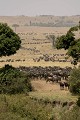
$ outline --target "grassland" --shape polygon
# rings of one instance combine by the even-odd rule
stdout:
[[[68,90],[60,90],[59,85],[59,84],[46,83],[44,80],[32,80],[32,86],[34,87],[34,91],[29,93],[29,97],[24,94],[8,95],[1,94],[0,97],[0,120],[64,120],[64,119],[65,117],[64,115],[71,111],[73,108],[76,102],[77,98],[77,96],[73,96]],[[49,17],[44,16],[40,17],[41,18],[35,17],[36,18],[28,17],[30,18],[23,16],[9,17],[5,16],[7,17],[0,17],[0,22],[6,22],[12,27],[12,24],[16,24],[15,23],[19,24],[19,26],[16,30],[16,32],[20,37],[22,41],[21,46],[21,47],[17,52],[15,55],[3,57],[0,58],[0,67],[2,67],[6,64],[9,64],[15,67],[24,66],[44,66],[42,67],[51,66],[59,66],[61,67],[70,66],[74,67],[73,66],[70,62],[61,62],[55,61],[57,62],[47,61],[42,60],[38,62],[34,62],[33,57],[34,59],[38,58],[44,54],[48,54],[49,56],[53,56],[53,54],[66,54],[67,51],[61,50],[57,50],[53,48],[52,44],[52,40],[47,39],[47,37],[45,36],[51,35],[55,35],[56,37],[64,34],[68,31],[70,27],[45,27],[33,26],[29,26],[30,21],[35,22],[35,20],[38,22],[51,22],[54,20],[55,23],[59,18],[55,17],[53,20],[54,17],[50,16]],[[70,21],[73,20],[77,24],[80,19],[78,15],[76,20],[76,18],[72,16],[72,20],[70,17],[69,20]],[[57,55],[56,59],[64,59],[63,55],[62,57]],[[55,105],[55,108],[53,104],[54,100],[55,101],[59,102],[59,104]],[[77,109],[77,113],[75,112],[77,117],[79,114],[79,109]],[[65,119],[66,120],[73,120],[73,117],[72,115],[72,118],[68,119]],[[69,106],[69,102],[70,103],[73,102],[73,105]],[[68,20],[65,16],[65,21],[68,21]],[[63,104],[66,103],[66,105],[64,108]],[[78,119],[74,119],[75,120],[79,120],[80,116]],[[29,25],[24,25],[27,23]],[[62,117],[61,119],[61,116],[64,116],[64,118]],[[14,29],[14,28],[11,29],[15,30]]]
[[[70,62],[54,62],[50,61],[46,62],[43,60],[42,60],[38,62],[34,62],[33,58],[34,59],[39,58],[39,57],[45,55],[43,54],[48,54],[49,56],[53,56],[55,54],[66,54],[66,51],[64,50],[57,50],[53,48],[52,44],[52,40],[47,39],[46,36],[51,35],[55,35],[56,37],[66,33],[69,28],[63,27],[65,28],[61,27],[59,28],[49,27],[19,27],[18,29],[17,27],[17,32],[19,36],[20,36],[22,41],[21,48],[18,50],[16,54],[9,57],[4,57],[0,58],[0,62],[1,60],[0,65],[0,66],[4,66],[4,64],[10,64],[16,67],[23,66],[45,66],[43,67],[48,66],[59,66],[63,67],[68,66],[72,66]],[[58,56],[56,56],[56,59],[64,59],[64,57]],[[8,59],[9,60],[11,59],[11,63],[10,60],[8,63]]]
[[[66,33],[68,29],[69,28],[48,28],[32,27],[20,27],[16,29],[18,30],[17,31],[22,40],[21,49],[19,51],[18,50],[16,54],[9,57],[2,57],[0,60],[0,61],[4,61],[2,62],[0,62],[0,66],[4,66],[3,65],[8,63],[11,64],[16,67],[17,65],[17,67],[21,65],[24,66],[48,66],[59,65],[59,63],[54,63],[49,61],[49,62],[40,61],[38,64],[38,62],[34,62],[33,59],[34,58],[38,58],[44,54],[47,54],[51,56],[54,54],[65,53],[67,52],[63,50],[59,50],[53,49],[52,45],[52,41],[49,40],[45,37],[48,35],[53,34],[55,35],[56,33],[56,37],[60,32],[62,34],[63,32]],[[5,62],[9,59],[13,60],[11,61],[13,62]],[[67,67],[68,64],[69,63],[65,63]],[[62,62],[61,64],[63,64]],[[49,43],[46,43],[47,42]],[[21,61],[18,61],[19,60]]]
[[[74,112],[71,111],[73,111],[73,109],[76,105],[77,96],[73,96],[68,92],[70,91],[64,91],[66,90],[61,91],[59,90],[59,86],[55,84],[46,83],[43,79],[43,81],[37,80],[33,80],[32,83],[33,86],[35,91],[30,93],[26,95],[27,94],[20,94],[12,95],[0,94],[0,120],[61,120],[65,118],[66,118],[66,120],[75,120],[79,120],[79,109],[77,106],[76,109],[78,109]],[[70,112],[70,115],[68,116],[65,114],[69,114]],[[74,115],[74,119],[73,118],[73,116],[71,115]],[[73,113],[75,114],[71,114]],[[77,114],[77,116],[75,115]],[[70,119],[69,118],[70,116]],[[77,113],[76,112],[77,111]]]
[[[51,35],[60,36],[64,34],[68,31],[70,27],[45,27],[35,26],[29,25],[31,20],[32,23],[36,22],[39,23],[41,22],[46,23],[54,22],[54,24],[56,24],[62,21],[64,23],[66,22],[71,23],[72,20],[72,23],[78,24],[80,17],[80,16],[72,16],[68,17],[66,16],[62,17],[56,16],[37,16],[33,17],[23,16],[0,16],[0,22],[4,22],[8,23],[9,26],[14,30],[15,30],[15,28],[11,26],[14,24],[18,24],[20,26],[16,28],[16,32],[20,37],[22,41],[21,48],[16,54],[9,57],[4,57],[0,58],[0,67],[4,66],[4,64],[10,64],[16,67],[21,66],[63,66],[61,67],[69,66],[73,66],[69,63],[71,62],[62,63],[64,62],[50,62],[52,61],[46,62],[42,60],[39,62],[34,62],[33,58],[35,59],[40,57],[41,56],[45,55],[43,54],[48,54],[49,56],[53,56],[53,54],[64,54],[67,52],[63,50],[57,50],[53,48],[52,44],[52,40],[48,39],[49,38],[45,37]],[[63,59],[65,58],[60,56],[55,59]],[[9,61],[10,59],[11,61],[11,62]],[[25,25],[26,23],[27,25]]]
[[[68,91],[70,90],[63,89],[65,90],[60,90],[60,88],[59,83],[50,83],[49,81],[47,84],[45,80],[34,80],[31,82],[34,89],[34,90],[32,93],[31,91],[29,95],[34,98],[41,99],[45,99],[43,100],[47,99],[51,101],[53,101],[54,99],[54,101],[57,100],[57,101],[66,102],[66,101],[69,102],[71,101],[76,102],[77,98],[78,97],[73,95]]]

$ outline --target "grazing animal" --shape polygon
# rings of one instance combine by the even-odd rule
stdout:
[[[60,82],[60,89],[63,90],[64,90],[64,83]]]
[[[52,75],[54,76],[49,76],[47,77],[47,81],[46,82],[50,81],[49,82],[51,81],[52,82],[57,82],[57,84],[60,80],[61,82],[61,77],[60,76]]]
[[[50,81],[54,82],[53,77],[49,76],[48,77],[46,81],[46,82],[50,82]]]
[[[64,81],[64,85],[66,89],[69,89],[69,83],[65,82]]]
[[[57,82],[57,83],[61,81],[61,77],[59,76],[53,76],[55,82]]]

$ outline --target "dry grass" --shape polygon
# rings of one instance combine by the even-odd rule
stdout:
[[[63,67],[68,66],[73,66],[69,63],[71,62],[64,62],[66,63],[59,62],[61,63],[57,62],[50,62],[52,61],[47,62],[43,61],[43,60],[39,62],[35,62],[34,63],[33,58],[38,58],[44,54],[47,54],[51,56],[54,54],[64,54],[67,52],[64,50],[57,50],[52,47],[52,41],[46,38],[47,35],[55,35],[57,38],[57,36],[61,36],[62,34],[66,34],[66,33],[69,29],[69,27],[38,27],[28,26],[24,26],[25,24],[31,22],[29,21],[35,22],[33,21],[43,22],[47,22],[56,21],[63,18],[65,22],[66,21],[71,20],[77,23],[79,18],[79,16],[64,17],[60,18],[55,16],[39,16],[33,17],[21,16],[9,17],[5,16],[1,16],[0,18],[0,22],[5,22],[9,24],[11,28],[14,23],[19,24],[19,26],[16,30],[16,32],[20,37],[22,40],[22,44],[20,45],[24,48],[23,49],[19,49],[16,54],[9,57],[2,57],[0,60],[0,61],[2,60],[5,62],[0,62],[0,67],[4,66],[6,64],[10,64],[14,66],[14,67],[25,66],[44,66],[42,67],[49,66],[59,66]],[[7,59],[10,59],[14,61],[15,62],[6,62]],[[64,59],[64,57],[59,57],[59,59]],[[18,60],[22,60],[18,62],[15,61]],[[45,43],[45,42],[49,42],[50,43]],[[13,28],[12,28],[13,30],[15,29]],[[24,60],[26,61],[23,61]]]
[[[47,62],[43,61],[43,60],[39,62],[35,62],[34,63],[33,58],[38,58],[44,54],[47,54],[51,56],[51,55],[56,54],[64,54],[67,52],[63,50],[59,50],[53,49],[52,45],[52,41],[49,40],[45,37],[48,35],[55,35],[56,37],[66,33],[69,29],[68,27],[34,27],[24,26],[26,22],[27,23],[29,24],[30,20],[34,22],[35,22],[35,20],[40,22],[44,21],[49,22],[51,22],[51,19],[47,17],[38,17],[40,18],[34,17],[17,16],[15,17],[0,17],[0,22],[4,22],[8,23],[11,28],[13,23],[14,25],[15,23],[21,25],[17,28],[17,32],[22,40],[22,42],[21,46],[25,48],[26,49],[20,49],[16,54],[9,57],[1,57],[0,61],[2,60],[5,62],[0,62],[0,67],[2,67],[6,64],[9,64],[15,67],[24,66],[44,66],[42,67],[49,66],[58,66],[62,67],[69,66],[73,67],[70,62],[50,62],[52,61]],[[33,86],[35,91],[29,93],[29,96],[34,98],[46,100],[47,99],[51,101],[55,101],[54,100],[62,102],[69,101],[69,102],[72,101],[76,102],[77,96],[72,96],[70,92],[67,90],[60,90],[59,84],[46,83],[46,81],[44,80],[33,80],[32,82],[31,80],[32,86]],[[26,105],[24,102],[24,99],[28,101],[25,96],[21,95],[17,95],[15,96],[16,97],[12,96],[11,95],[9,99],[10,99],[12,106],[17,99],[19,99],[19,100],[16,105],[16,106],[20,104],[20,107],[24,103],[25,107]],[[54,108],[53,112],[57,113],[56,114],[56,116],[60,116],[59,113],[62,112],[62,106],[61,108],[57,106],[57,107]],[[72,17],[67,19],[65,16],[65,21],[70,20],[74,20],[77,24],[80,19],[78,16],[77,19],[73,16]],[[6,62],[7,59],[10,59],[14,61],[12,62]],[[55,17],[54,21],[55,21],[60,18],[56,17]],[[30,103],[29,108],[34,108]],[[37,52],[33,51],[33,50],[37,50],[39,51]],[[52,22],[54,17],[54,15],[52,18]],[[37,44],[38,41],[41,44]],[[43,43],[45,42],[51,42],[49,43]],[[32,110],[32,115],[34,115],[33,112]],[[20,60],[21,61],[16,61],[16,60]],[[13,97],[12,99],[12,102],[11,99],[11,97]],[[14,29],[14,28],[11,29],[15,30]],[[21,104],[20,102],[21,99]],[[35,109],[34,112],[36,109],[35,107]],[[34,49],[32,50],[30,49]],[[30,44],[27,44],[28,43]],[[31,44],[32,43],[34,44]],[[24,60],[26,61],[23,61]],[[3,108],[4,110],[4,107]],[[22,115],[22,112],[21,113]]]
[[[53,100],[58,100],[56,101],[60,100],[61,102],[66,101],[74,101],[74,103],[77,99],[77,96],[72,96],[72,94],[68,91],[70,90],[60,90],[59,84],[55,83],[53,83],[53,84],[48,82],[47,84],[45,80],[33,80],[32,82],[32,86],[33,86],[35,91],[30,93],[30,96],[35,98],[35,97],[39,99],[42,99],[40,98],[44,99],[48,99],[52,101]]]
[[[2,57],[0,60],[4,60],[5,62],[0,62],[0,67],[1,67],[5,64],[10,64],[16,67],[21,66],[63,66],[61,67],[67,66],[71,66],[71,64],[66,62],[66,63],[52,62],[48,61],[50,62],[41,61],[39,62],[35,62],[34,63],[33,58],[38,58],[44,54],[47,54],[51,56],[51,55],[56,54],[63,54],[61,53],[65,54],[67,52],[63,50],[59,50],[53,49],[52,44],[52,42],[46,38],[46,34],[47,35],[53,34],[57,36],[60,32],[60,34],[66,33],[69,28],[49,28],[45,27],[47,28],[37,27],[19,27],[17,30],[18,33],[22,40],[22,42],[21,46],[25,48],[26,49],[22,49],[18,50],[16,54],[9,57]],[[15,60],[13,61],[15,62],[6,62],[7,59]],[[19,59],[22,61],[17,62],[16,61],[17,60]],[[45,41],[49,42],[51,43],[44,43]],[[35,44],[36,41],[36,43],[39,42],[39,44]],[[23,60],[24,60],[26,61],[23,62]],[[32,44],[30,44],[30,43],[34,43]],[[38,51],[38,52],[35,51],[39,50]],[[32,39],[34,38],[35,40]],[[28,43],[29,43],[28,45],[27,43]]]

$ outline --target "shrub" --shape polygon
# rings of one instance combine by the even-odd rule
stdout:
[[[69,81],[70,85],[70,91],[75,94],[80,94],[80,67],[78,68],[74,68],[71,73]]]
[[[74,106],[71,110],[69,110],[66,112],[63,111],[63,114],[61,116],[61,120],[80,120],[80,108],[78,106]]]
[[[77,101],[77,104],[80,108],[80,96]]]
[[[13,94],[20,93],[24,93],[32,90],[31,84],[29,78],[28,78],[26,73],[24,73],[21,71],[20,71],[13,67],[8,65],[4,65],[6,66],[0,69],[0,93],[6,93]]]
[[[1,94],[0,95],[0,120],[54,120],[54,113],[52,113],[52,109],[53,109],[50,105],[46,105],[46,106],[43,104],[41,104],[37,101],[35,101],[31,99],[30,98],[29,96],[25,96],[25,94],[8,95]],[[6,103],[7,101],[8,105],[6,107]]]

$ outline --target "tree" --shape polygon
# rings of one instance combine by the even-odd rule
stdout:
[[[80,58],[80,38],[78,39],[75,38],[75,36],[74,32],[79,30],[79,26],[74,26],[76,27],[71,27],[67,33],[66,35],[63,35],[57,38],[56,43],[56,48],[59,49],[65,48],[63,49],[68,50],[67,54],[72,57],[74,62],[72,63],[76,64],[77,64],[77,63]]]
[[[17,49],[18,51],[21,45],[21,41],[19,36],[14,32],[13,31],[6,23],[2,24],[4,23],[0,23],[0,57],[3,56],[9,56],[16,53]]]
[[[16,28],[20,26],[18,24],[14,24],[11,26],[15,28],[15,32],[16,32]]]
[[[78,97],[77,104],[80,108],[80,97]]]
[[[55,47],[55,43],[56,39],[54,35],[50,35],[45,37],[50,40],[51,40],[52,44],[52,47]]]
[[[79,22],[79,30],[80,28],[80,20]]]

